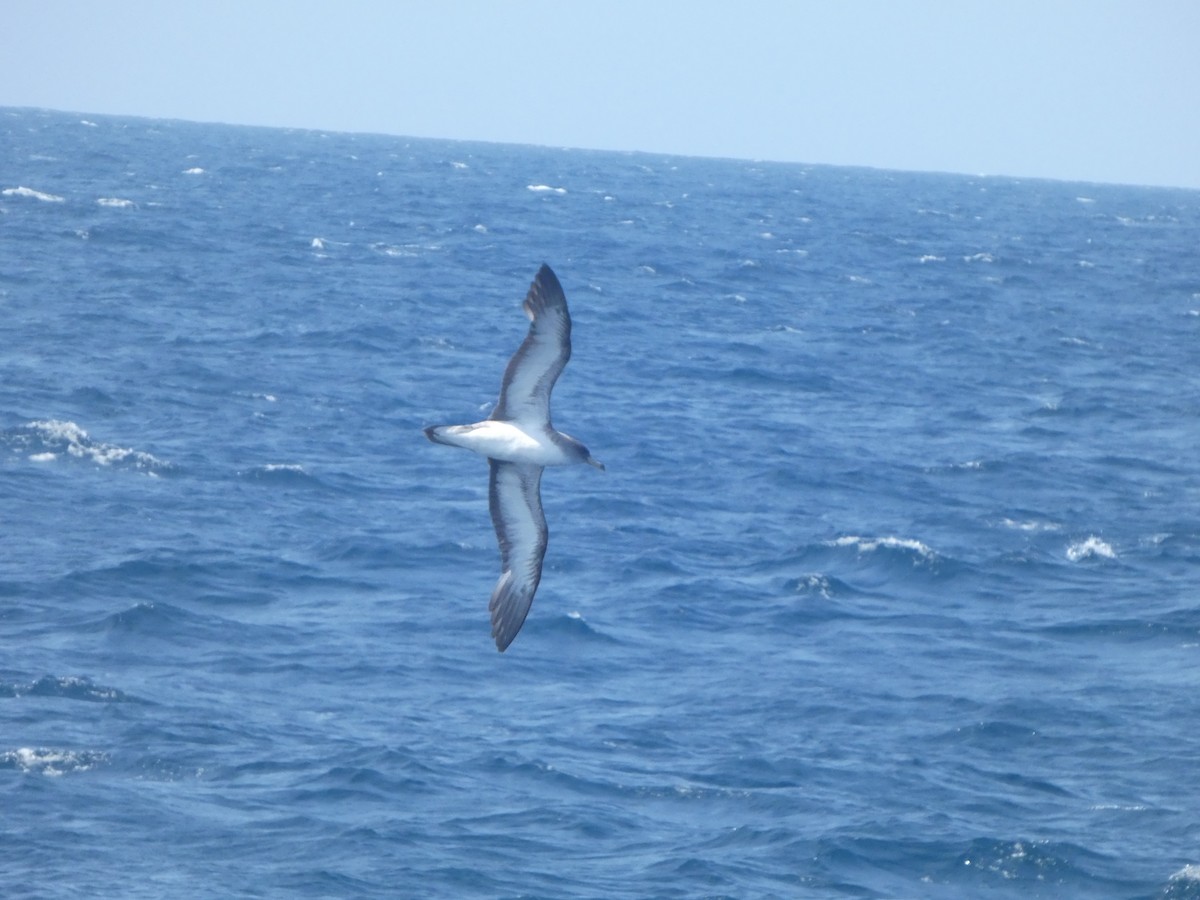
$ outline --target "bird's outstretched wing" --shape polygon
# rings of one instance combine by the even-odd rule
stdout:
[[[489,506],[501,553],[501,574],[489,602],[493,636],[500,651],[504,651],[519,631],[527,615],[540,580],[548,533],[540,499],[540,482],[543,468],[535,465],[512,463],[490,459]]]
[[[523,307],[531,322],[528,335],[509,362],[504,374],[499,399],[491,415],[492,419],[548,423],[550,419],[550,393],[571,355],[571,321],[561,284],[549,266],[542,264],[529,289]]]

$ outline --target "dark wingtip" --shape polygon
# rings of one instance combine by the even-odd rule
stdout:
[[[524,621],[524,616],[514,629],[510,623],[505,623],[494,620],[493,624],[492,635],[495,641],[498,652],[504,653],[519,632]]]
[[[491,615],[492,634],[499,652],[504,652],[520,631],[528,615],[537,586],[536,578],[530,589],[525,589],[512,583],[512,571],[506,571],[501,575],[489,602],[489,611]]]
[[[543,263],[539,269],[531,285],[531,290],[538,289],[545,294],[557,294],[562,295],[564,292],[558,278],[548,264]]]
[[[564,291],[556,275],[547,264],[543,264],[537,273],[529,288],[523,306],[527,316],[534,321],[542,311],[551,308],[561,309],[565,314],[566,310],[566,300]]]

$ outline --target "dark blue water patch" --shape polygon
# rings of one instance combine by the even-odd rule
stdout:
[[[156,602],[190,600],[252,606],[269,603],[314,572],[310,567],[277,558],[235,559],[223,551],[204,555],[166,551],[148,553],[142,556],[95,569],[72,572],[61,580],[61,585],[83,597],[102,599],[142,599],[145,609],[152,609]]]
[[[301,778],[284,789],[287,805],[299,807],[312,806],[318,808],[328,805],[392,804],[397,796],[408,796],[432,793],[429,777],[412,777],[368,766],[339,765],[315,776]]]
[[[1200,609],[1190,607],[1139,618],[1123,618],[1073,620],[1069,618],[1059,623],[1047,626],[1042,630],[1057,638],[1082,641],[1109,641],[1126,644],[1161,643],[1173,646],[1200,646]]]

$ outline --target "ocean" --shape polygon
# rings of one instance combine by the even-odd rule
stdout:
[[[599,898],[1200,898],[1200,192],[254,128],[8,108],[0,111],[0,886],[5,898]],[[541,485],[551,537],[540,589],[523,631],[503,655],[492,644],[486,603],[500,569],[481,458],[427,442],[422,427],[484,418],[527,325],[519,304],[542,262],[562,279],[574,320],[574,354],[554,393],[554,425],[580,438],[608,468],[549,469]]]

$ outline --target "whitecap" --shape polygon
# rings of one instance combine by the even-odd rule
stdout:
[[[1055,523],[1036,520],[1019,521],[1008,518],[1003,518],[1000,523],[1005,527],[1016,530],[1028,532],[1054,531],[1059,530],[1060,526]]]
[[[0,768],[14,768],[26,773],[50,776],[61,776],[70,772],[85,772],[108,760],[104,753],[89,751],[74,751],[41,747],[37,748],[23,747],[0,754]]]
[[[323,239],[319,237],[314,237],[311,242],[310,245],[311,248],[317,250],[325,250],[325,243]]]
[[[396,246],[379,243],[371,244],[371,249],[388,257],[397,258],[414,258],[420,256],[420,246],[411,244],[403,246]],[[432,245],[428,249],[438,249],[436,245]]]
[[[205,173],[204,169],[200,167],[194,167],[183,171],[182,174],[193,175],[200,175]]]
[[[135,202],[131,200],[119,198],[106,198],[102,197],[97,199],[97,204],[105,207],[118,208],[131,208],[136,206]]]
[[[543,193],[553,193],[561,195],[567,193],[566,189],[561,187],[554,187],[543,184],[538,184],[534,185],[527,185],[527,189],[534,192]]]
[[[302,474],[306,474],[305,468],[299,464],[268,464],[262,467],[263,471],[268,473],[281,472],[285,472]]]
[[[476,224],[473,228],[474,231],[481,234],[485,234],[489,232],[486,226],[482,224]]]
[[[258,482],[279,485],[310,488],[320,486],[320,480],[312,475],[303,465],[291,463],[273,463],[259,466],[238,473],[239,477]]]
[[[844,547],[854,547],[861,553],[871,553],[881,548],[890,549],[898,549],[912,551],[924,558],[931,559],[937,555],[929,546],[918,540],[893,537],[869,538],[858,536],[844,536],[825,543],[829,546]]]
[[[40,447],[27,441],[33,451],[28,455],[31,460],[39,462],[55,461],[62,452],[72,457],[107,467],[116,464],[131,464],[138,468],[150,470],[151,475],[157,470],[168,468],[168,464],[149,453],[92,440],[86,431],[74,422],[55,420],[38,420],[27,423],[24,427],[30,437],[40,443]]]
[[[1116,559],[1116,554],[1112,546],[1098,537],[1093,535],[1082,541],[1075,542],[1069,546],[1066,552],[1067,557],[1070,561],[1075,562],[1090,558]]]
[[[64,197],[43,192],[23,186],[14,188],[7,188],[0,192],[3,196],[11,196],[24,197],[38,200],[44,202],[50,202],[59,203],[64,202]]]
[[[807,594],[814,594],[822,599],[829,600],[833,599],[833,584],[828,576],[818,573],[811,573],[796,580],[793,586],[796,593]]]
[[[945,257],[928,254],[920,256],[918,261],[923,264],[931,262],[941,262],[945,261]]]
[[[1187,881],[1200,883],[1200,865],[1188,864],[1181,869],[1170,876],[1170,881],[1173,882]]]
[[[963,257],[963,260],[967,262],[981,262],[990,263],[994,262],[994,258],[991,253],[983,252]]]

